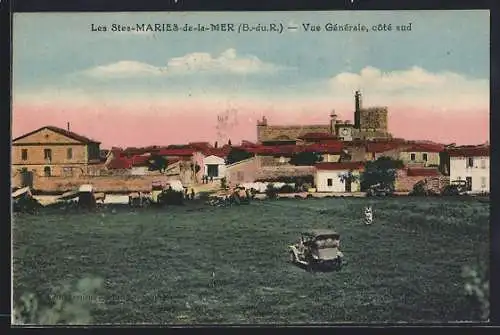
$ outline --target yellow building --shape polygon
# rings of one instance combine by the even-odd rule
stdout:
[[[30,184],[29,179],[35,176],[65,176],[69,177],[78,175],[87,174],[92,167],[100,162],[100,142],[98,142],[64,129],[52,126],[45,126],[17,138],[12,141],[12,171],[13,177],[17,174],[22,174],[25,179],[22,184]]]
[[[440,152],[444,150],[443,146],[438,144],[424,143],[417,143],[409,146],[400,151],[399,155],[399,159],[406,165],[418,165],[424,167],[440,167]]]

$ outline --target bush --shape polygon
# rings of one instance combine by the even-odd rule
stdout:
[[[474,317],[478,317],[482,320],[485,321],[489,320],[490,309],[489,306],[489,271],[488,266],[484,264],[481,264],[473,267],[465,266],[462,270],[462,276],[464,279],[464,286],[465,294],[470,298],[470,302],[475,313]]]
[[[182,191],[176,191],[172,189],[170,189],[163,191],[158,197],[158,203],[161,205],[183,205],[184,195]]]
[[[268,198],[271,199],[276,199],[278,196],[278,190],[274,187],[274,183],[273,185],[272,183],[267,185],[265,193]]]
[[[282,193],[295,193],[295,191],[296,191],[294,187],[290,185],[284,185],[280,188],[279,192]]]
[[[313,185],[310,183],[303,183],[300,188],[302,192],[303,191],[306,192],[311,188],[312,188]]]
[[[418,182],[414,185],[412,190],[409,194],[409,195],[414,196],[424,196],[428,195],[426,190],[425,185],[423,181],[419,181],[421,182]]]
[[[223,177],[221,180],[221,187],[222,189],[226,189],[227,187],[227,181],[226,177]]]
[[[102,286],[103,281],[99,278],[84,278],[71,285],[64,285],[53,290],[49,297],[48,301],[44,304],[41,298],[33,293],[27,292],[21,295],[18,301],[14,303],[12,323],[18,325],[82,325],[92,323],[91,308],[91,304],[99,302],[96,293]]]

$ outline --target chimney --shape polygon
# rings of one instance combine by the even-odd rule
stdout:
[[[70,131],[70,124],[71,123],[67,122],[67,131]]]

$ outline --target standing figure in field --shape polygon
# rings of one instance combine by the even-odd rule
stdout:
[[[370,206],[366,206],[364,209],[364,221],[366,225],[371,225],[373,221],[373,214],[372,207]]]

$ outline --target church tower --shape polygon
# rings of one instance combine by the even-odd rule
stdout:
[[[355,102],[354,121],[354,127],[358,129],[360,129],[360,114],[362,107],[362,96],[360,91],[358,89],[355,93]]]
[[[333,135],[337,135],[336,132],[336,128],[335,126],[337,122],[337,117],[338,117],[334,110],[333,109],[330,115],[330,133]]]

